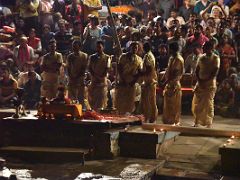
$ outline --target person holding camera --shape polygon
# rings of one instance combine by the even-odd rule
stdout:
[[[166,26],[169,28],[173,26],[179,27],[178,26],[186,24],[185,23],[185,22],[183,18],[184,17],[178,16],[178,10],[176,9],[172,9],[170,14],[171,18],[170,16],[167,20]]]
[[[222,17],[223,18],[227,18],[227,15],[225,11],[223,6],[217,2],[213,2],[211,3],[210,3],[208,7],[203,11],[200,14],[203,20],[206,22],[209,17],[214,18],[215,23],[217,26],[220,22]],[[211,10],[210,13],[209,12],[208,14],[209,10]]]
[[[197,2],[194,7],[194,13],[197,13],[195,14],[200,15],[200,13],[206,9],[209,5],[211,2],[212,1],[206,0],[201,0]],[[210,10],[209,11],[210,13]]]

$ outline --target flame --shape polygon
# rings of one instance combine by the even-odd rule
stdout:
[[[154,127],[153,132],[156,133],[156,129]]]
[[[236,137],[233,135],[232,134],[231,139],[234,139]]]

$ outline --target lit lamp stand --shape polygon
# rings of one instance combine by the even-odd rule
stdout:
[[[23,116],[26,116],[25,108],[23,104],[24,89],[21,88],[17,88],[19,89],[16,89],[16,96],[13,100],[13,102],[15,109],[15,114],[11,117],[15,118],[19,118]]]

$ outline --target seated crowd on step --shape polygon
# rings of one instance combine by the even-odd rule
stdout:
[[[240,117],[240,64],[239,60],[240,52],[240,1],[212,0],[160,0],[110,1],[112,5],[126,4],[135,6],[127,14],[113,13],[114,23],[110,16],[98,16],[104,4],[99,0],[94,1],[88,0],[81,2],[77,0],[12,0],[6,1],[0,0],[0,77],[0,107],[12,107],[11,99],[15,96],[15,88],[24,88],[24,102],[27,108],[36,109],[42,95],[50,99],[57,96],[57,90],[59,86],[66,87],[66,95],[75,102],[80,101],[85,107],[100,108],[115,108],[115,89],[118,82],[117,69],[119,50],[114,31],[113,22],[115,25],[116,31],[121,47],[121,51],[125,53],[133,50],[132,44],[138,43],[137,54],[140,58],[146,56],[145,46],[146,42],[150,44],[150,48],[156,60],[155,65],[158,77],[158,82],[161,82],[162,72],[166,70],[169,63],[169,44],[174,42],[178,44],[180,52],[184,59],[185,76],[191,78],[185,78],[183,84],[187,84],[187,87],[193,87],[195,80],[195,72],[198,59],[203,53],[203,45],[208,41],[213,41],[215,54],[220,57],[220,67],[217,79],[218,88],[215,98],[215,110],[219,115],[234,117]],[[135,106],[134,113],[141,113],[139,106],[143,84],[139,80],[135,87]],[[162,106],[162,92],[160,86],[157,91],[156,102],[160,113]],[[97,97],[102,93],[107,97],[107,101]],[[103,58],[102,64],[97,62],[98,58]],[[104,52],[104,56],[97,56]],[[104,89],[98,88],[104,85]]]

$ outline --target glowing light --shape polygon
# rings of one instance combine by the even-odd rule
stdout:
[[[234,139],[236,137],[233,135],[232,134],[231,139]]]
[[[153,132],[156,133],[156,129],[154,127]]]
[[[223,144],[223,147],[226,147],[227,145],[228,144]]]
[[[228,139],[227,142],[230,143],[232,142],[232,139]]]
[[[165,131],[163,130],[165,129],[160,129],[161,132]]]

